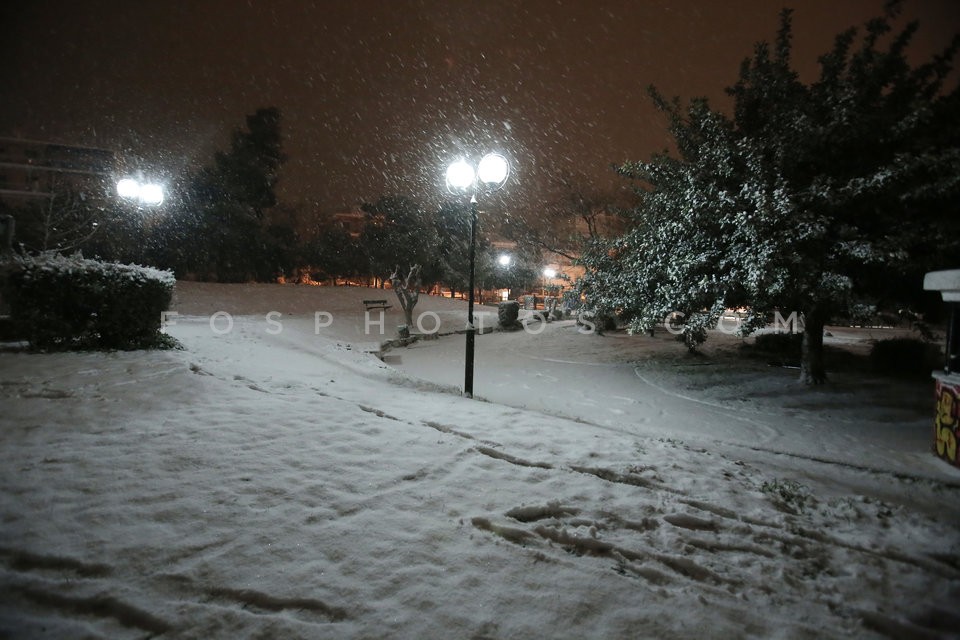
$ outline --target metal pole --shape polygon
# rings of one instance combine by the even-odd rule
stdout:
[[[473,398],[473,383],[475,340],[474,313],[475,262],[475,253],[476,231],[478,214],[476,195],[471,197],[471,232],[469,258],[469,286],[468,309],[468,320],[466,334],[466,349],[464,395],[469,398]]]
[[[949,374],[956,371],[956,361],[958,354],[958,341],[960,341],[960,335],[957,334],[960,332],[960,313],[958,313],[958,303],[950,303],[950,316],[948,322],[947,339],[944,371]]]

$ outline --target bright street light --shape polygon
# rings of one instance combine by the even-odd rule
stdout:
[[[131,178],[123,178],[117,184],[118,196],[129,199],[137,199],[140,191],[140,186],[138,182]]]
[[[481,182],[489,188],[496,189],[500,188],[505,182],[509,174],[509,163],[505,157],[499,154],[492,153],[486,155],[480,162],[478,167],[477,176]]]
[[[446,172],[446,184],[449,191],[455,194],[470,194],[474,196],[480,192],[489,192],[497,190],[503,186],[509,177],[510,167],[509,162],[503,155],[496,153],[489,153],[482,158],[476,168],[465,160],[458,160],[450,165]]]
[[[163,187],[155,183],[141,182],[133,178],[126,177],[118,181],[117,186],[117,194],[124,199],[136,201],[138,204],[148,206],[156,206],[161,204],[164,199]]]
[[[464,395],[473,398],[473,380],[475,344],[474,310],[475,278],[476,231],[478,215],[478,206],[477,195],[494,191],[502,187],[509,177],[510,165],[505,156],[497,153],[489,153],[481,159],[475,170],[473,165],[462,159],[451,164],[446,170],[446,187],[452,194],[470,195],[471,211],[471,232],[469,256],[469,283],[468,316],[467,320]],[[509,256],[500,256],[500,265],[507,266],[510,261]]]
[[[463,160],[460,160],[450,165],[447,170],[446,179],[448,189],[458,191],[466,191],[474,182],[475,176],[473,167]]]
[[[543,269],[543,275],[547,278],[551,279],[555,277],[557,275],[557,271],[551,267],[547,267]]]
[[[141,185],[139,196],[139,199],[142,204],[149,205],[158,205],[162,203],[164,199],[164,194],[162,185],[149,183]]]
[[[512,257],[507,254],[503,254],[498,257],[498,264],[502,267],[509,267],[512,262]]]

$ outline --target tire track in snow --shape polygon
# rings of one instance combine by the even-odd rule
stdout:
[[[275,613],[290,611],[304,611],[318,615],[332,622],[340,622],[349,619],[349,613],[345,608],[331,606],[320,600],[313,598],[281,598],[251,589],[243,589],[239,590],[222,587],[217,587],[204,590],[212,596],[227,599],[242,606],[246,610],[256,613],[262,612]]]
[[[90,563],[66,556],[37,554],[26,550],[5,548],[0,550],[5,567],[1,571],[4,585],[0,590],[6,603],[20,602],[46,611],[45,616],[84,617],[112,620],[127,628],[140,630],[155,636],[180,629],[190,621],[167,620],[108,591],[110,584],[114,584],[118,577],[127,585],[126,592],[132,592],[130,586],[142,581],[142,576],[119,576],[116,569],[104,563]],[[153,584],[145,585],[145,591],[155,594],[158,586],[169,592],[171,600],[182,601],[187,593],[217,601],[257,615],[285,614],[303,618],[308,622],[334,623],[349,620],[352,614],[348,608],[331,605],[317,598],[281,597],[250,589],[235,589],[224,586],[205,586],[196,584],[189,576],[178,574],[160,574],[147,579]]]
[[[175,628],[172,623],[115,595],[103,592],[100,581],[116,574],[110,566],[100,563],[90,563],[66,556],[39,554],[26,550],[5,548],[0,551],[6,565],[0,590],[7,605],[18,602],[38,607],[49,615],[69,617],[78,616],[112,620],[127,628],[136,629],[152,634],[163,634]]]

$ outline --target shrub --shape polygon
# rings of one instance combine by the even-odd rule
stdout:
[[[768,356],[774,356],[787,361],[799,361],[801,354],[802,334],[796,333],[763,333],[755,336],[754,342],[754,346],[756,350]]]
[[[932,370],[943,365],[941,350],[939,345],[916,338],[891,338],[875,342],[870,353],[870,361],[872,369],[879,373],[916,377],[928,376]]]
[[[498,323],[503,328],[518,328],[522,325],[518,322],[520,304],[516,301],[506,301],[498,303]]]
[[[600,333],[604,331],[615,331],[618,326],[616,318],[612,315],[608,313],[598,312],[594,310],[589,309],[585,310],[581,310],[577,317],[577,326],[586,326],[591,323],[595,330]]]
[[[793,480],[775,479],[775,480],[763,483],[759,490],[771,498],[777,508],[782,511],[796,515],[802,514],[810,505],[816,501],[809,488]]]
[[[15,333],[38,349],[72,349],[76,348],[129,349],[169,346],[170,342],[160,331],[160,314],[170,306],[175,279],[171,272],[133,265],[126,265],[52,254],[45,254],[35,257],[16,256],[7,268],[5,296],[9,303]]]

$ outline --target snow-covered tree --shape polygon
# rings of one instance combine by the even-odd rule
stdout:
[[[375,202],[362,205],[361,209],[366,215],[366,221],[359,242],[360,249],[367,261],[368,274],[385,282],[399,261],[424,265],[424,277],[431,280],[434,272],[430,267],[435,261],[437,239],[432,221],[417,202],[405,196],[390,195],[381,197]]]
[[[737,83],[728,90],[735,102],[732,118],[711,109],[704,99],[692,100],[686,108],[650,90],[656,105],[668,116],[678,155],[659,154],[650,161],[623,164],[619,172],[637,181],[642,204],[634,211],[632,230],[612,242],[593,241],[584,255],[589,272],[581,286],[593,307],[622,313],[636,330],[648,330],[674,311],[684,315],[684,338],[689,346],[700,344],[726,307],[746,305],[754,312],[742,328],[749,333],[772,311],[803,314],[804,332],[801,380],[812,384],[825,380],[822,343],[824,322],[858,302],[902,302],[920,292],[920,272],[955,261],[960,242],[946,224],[960,195],[960,88],[945,88],[960,36],[930,62],[912,67],[904,53],[918,26],[914,22],[893,35],[891,25],[899,12],[899,3],[890,3],[884,15],[868,22],[859,41],[856,28],[838,35],[832,50],[820,58],[820,77],[810,85],[802,83],[791,65],[791,13],[784,10],[776,44],[758,43],[753,56],[743,62]]]

